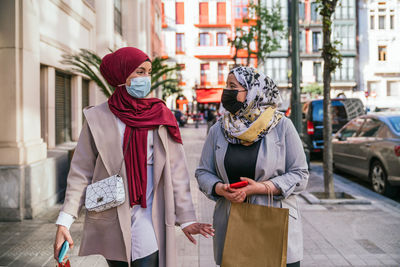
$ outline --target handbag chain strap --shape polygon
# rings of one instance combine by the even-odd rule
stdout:
[[[122,168],[124,161],[127,150],[127,149],[129,146],[129,145],[133,131],[133,129],[131,129],[131,130],[128,141],[127,146],[125,148],[124,152],[123,157],[120,168],[117,174],[119,176],[122,169]]]

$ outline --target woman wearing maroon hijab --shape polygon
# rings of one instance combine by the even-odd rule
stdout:
[[[66,196],[57,221],[58,228],[54,248],[54,257],[58,259],[59,249],[66,239],[73,248],[73,242],[69,230],[72,223],[78,216],[84,203],[86,186],[116,174],[123,163],[120,173],[124,180],[126,201],[122,205],[100,212],[86,212],[86,217],[79,255],[101,254],[106,258],[109,266],[162,267],[177,267],[175,248],[175,225],[180,225],[184,233],[191,242],[196,243],[193,234],[214,235],[210,224],[197,223],[191,198],[188,173],[179,129],[175,117],[162,100],[155,98],[146,98],[150,91],[151,62],[147,55],[138,49],[131,47],[125,47],[105,56],[102,61],[100,68],[102,75],[116,90],[106,103],[84,110],[86,120],[75,151],[67,181]]]

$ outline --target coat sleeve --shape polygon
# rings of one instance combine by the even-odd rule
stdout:
[[[64,203],[60,210],[77,218],[85,200],[85,193],[87,185],[91,182],[92,179],[98,153],[94,140],[87,122],[85,121],[72,159],[69,173],[67,179],[67,186]]]
[[[276,199],[284,199],[288,197],[292,194],[298,194],[305,190],[308,180],[309,175],[308,168],[304,151],[300,138],[291,120],[285,118],[286,123],[285,136],[285,151],[286,154],[285,159],[285,173],[279,176],[274,177],[269,180],[282,191],[280,196],[275,196]]]
[[[218,177],[215,165],[215,153],[214,144],[216,136],[215,135],[215,131],[219,128],[216,128],[220,126],[216,124],[211,128],[206,140],[204,144],[200,160],[198,168],[196,169],[195,176],[198,182],[200,191],[204,193],[208,198],[214,201],[218,200],[220,198],[212,194],[213,188],[216,183],[220,182],[224,183],[222,179]]]
[[[169,160],[170,162],[172,182],[174,194],[175,211],[176,219],[176,223],[179,225],[190,222],[194,222],[197,221],[191,195],[190,188],[190,176],[188,171],[186,159],[184,151],[182,144],[175,142],[167,133],[168,139],[168,147],[170,156]]]

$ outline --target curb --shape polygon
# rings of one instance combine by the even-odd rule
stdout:
[[[366,199],[360,199],[354,196],[353,195],[354,199],[320,199],[313,195],[312,193],[308,192],[304,192],[299,195],[302,197],[310,204],[315,205],[368,205],[372,204],[372,202]]]
[[[345,178],[338,174],[334,174],[334,182],[335,186],[341,191],[351,195],[359,201],[368,201],[374,204],[379,204],[384,207],[391,209],[395,209],[396,212],[400,213],[400,203],[388,198],[360,185]],[[323,168],[321,164],[311,163],[311,171],[319,177],[323,182]],[[306,191],[301,194],[311,193]]]

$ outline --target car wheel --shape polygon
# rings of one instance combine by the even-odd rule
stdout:
[[[373,190],[378,193],[386,196],[391,197],[395,196],[397,192],[397,188],[393,187],[388,183],[387,179],[387,175],[385,170],[381,162],[379,161],[374,161],[371,166],[370,171],[370,177],[372,184]]]

